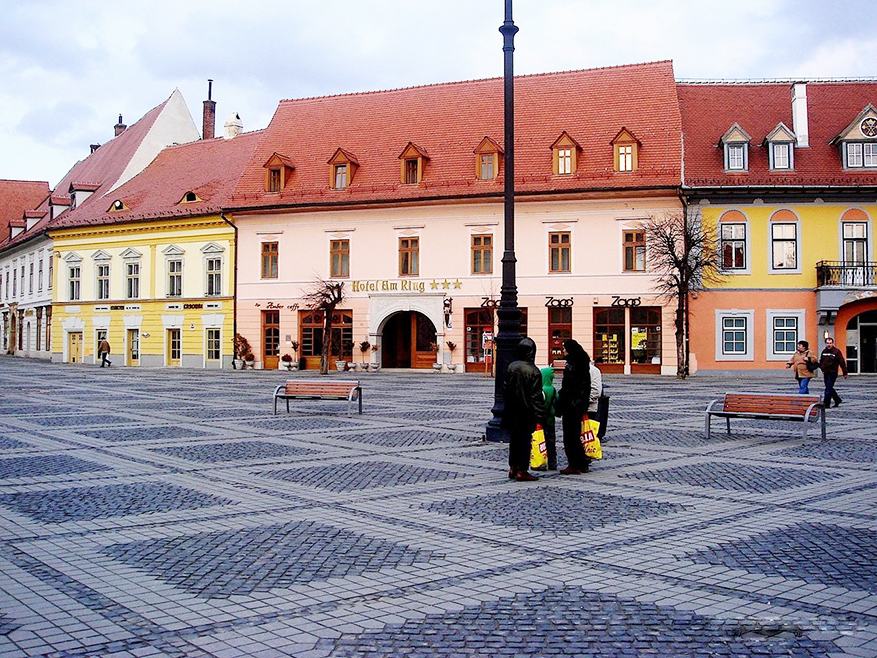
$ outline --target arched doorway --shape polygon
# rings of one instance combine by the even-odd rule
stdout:
[[[431,368],[436,359],[436,328],[429,318],[417,311],[402,311],[393,314],[386,319],[381,334],[381,354],[382,368],[405,368],[426,369]]]
[[[846,327],[846,352],[849,369],[854,373],[873,374],[877,373],[877,310],[871,310],[860,313],[849,320]]]

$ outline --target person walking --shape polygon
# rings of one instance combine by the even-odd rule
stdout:
[[[805,339],[797,342],[796,351],[789,360],[786,365],[787,368],[791,368],[799,387],[798,394],[809,394],[809,384],[811,379],[815,376],[814,372],[818,364],[815,358],[809,351],[809,344]]]
[[[835,385],[838,375],[838,371],[841,370],[844,380],[848,375],[848,371],[846,362],[842,353],[835,345],[832,336],[825,339],[826,345],[820,356],[819,366],[823,374],[825,388],[824,395],[824,408],[829,408],[833,399],[835,407],[839,406],[842,400],[835,389]]]
[[[547,465],[534,470],[557,470],[556,424],[555,419],[557,392],[553,384],[554,376],[554,368],[550,366],[540,369],[542,380],[542,388],[545,401],[545,418],[543,426],[546,444],[547,460]]]
[[[541,373],[535,365],[536,345],[532,339],[525,337],[518,344],[516,350],[518,359],[509,364],[503,390],[505,407],[501,425],[508,430],[510,435],[509,450],[509,470],[508,477],[517,481],[534,481],[539,479],[528,472],[531,448],[531,438],[537,424],[545,422],[545,409]]]
[[[592,387],[590,369],[590,358],[578,342],[568,338],[563,344],[565,352],[566,364],[557,403],[557,412],[562,418],[563,442],[568,464],[560,473],[566,475],[575,475],[588,472],[591,459],[586,456],[580,438],[583,415],[590,409]]]
[[[111,362],[108,358],[111,350],[110,345],[106,338],[105,338],[100,341],[98,348],[98,353],[101,360],[101,369],[105,366],[109,367],[111,366]]]

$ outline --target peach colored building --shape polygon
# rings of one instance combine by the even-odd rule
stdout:
[[[499,293],[503,242],[502,80],[492,79],[371,93],[282,101],[240,180],[228,208],[238,229],[237,331],[250,341],[260,366],[273,369],[295,340],[307,368],[317,367],[322,319],[305,307],[303,298],[318,278],[344,281],[346,298],[339,309],[332,338],[332,355],[339,360],[376,363],[384,367],[431,368],[434,363],[482,373],[488,366]],[[640,222],[652,215],[680,210],[681,125],[672,64],[658,63],[522,77],[516,79],[516,245],[519,304],[525,311],[526,331],[538,344],[537,362],[547,363],[560,355],[563,337],[579,339],[604,371],[672,374],[676,367],[671,304],[654,297]],[[377,348],[359,352],[362,341]]]

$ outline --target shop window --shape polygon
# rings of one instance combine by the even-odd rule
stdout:
[[[484,372],[493,365],[492,361],[495,357],[493,340],[496,335],[497,329],[496,324],[497,318],[494,308],[464,308],[465,337],[464,354],[466,372]],[[528,308],[519,306],[521,317],[521,335],[525,337],[528,333]],[[485,341],[485,333],[492,337],[491,341]]]
[[[263,242],[261,245],[261,279],[274,279],[278,277],[278,242]]]
[[[592,358],[597,366],[605,372],[610,372],[618,373],[623,372],[626,346],[625,337],[625,309],[617,307],[594,308],[594,346]]]
[[[418,276],[419,272],[419,238],[414,237],[410,238],[399,238],[399,272],[400,276]]]
[[[340,240],[330,240],[330,278],[346,278],[350,276],[349,262],[350,254],[350,242],[346,239]]]
[[[266,310],[261,312],[262,318],[262,333],[263,353],[262,358],[263,368],[268,369],[277,369],[280,350],[280,314],[279,310]]]
[[[221,331],[217,328],[213,328],[211,329],[207,329],[206,334],[207,358],[208,361],[219,361],[221,357]]]
[[[491,274],[493,253],[492,244],[492,235],[472,235],[471,240],[472,268],[472,274]]]
[[[551,232],[549,235],[549,271],[552,273],[559,273],[570,272],[571,252],[570,242],[571,237],[569,232]]]
[[[632,372],[647,372],[660,373],[661,357],[661,332],[662,328],[661,307],[635,307],[630,309],[630,356]]]
[[[624,264],[624,271],[645,271],[646,267],[645,258],[646,254],[645,235],[644,231],[623,231],[623,238]]]
[[[565,352],[563,346],[563,341],[572,338],[572,307],[565,307],[557,308],[551,307],[547,309],[548,311],[548,334],[549,338],[548,355],[549,364],[553,364],[556,359],[565,359]]]
[[[318,368],[322,351],[322,344],[324,331],[323,324],[323,313],[319,311],[299,311],[299,332],[300,354],[306,361],[306,368]],[[330,361],[338,359],[352,360],[353,344],[353,312],[348,310],[338,310],[334,312],[329,354]]]

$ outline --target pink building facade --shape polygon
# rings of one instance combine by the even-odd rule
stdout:
[[[331,342],[333,358],[389,368],[437,368],[473,372],[488,372],[499,296],[503,242],[501,80],[488,80],[365,94],[281,102],[231,200],[229,212],[238,230],[237,331],[251,342],[258,366],[274,369],[296,342],[305,368],[318,368],[322,319],[306,307],[304,297],[319,279],[345,282],[345,299],[336,315]],[[671,64],[663,63],[518,78],[518,93],[516,243],[519,306],[524,310],[525,333],[538,343],[537,363],[547,364],[562,356],[562,340],[570,336],[580,342],[605,372],[673,374],[676,368],[672,302],[655,297],[640,223],[649,217],[680,211],[681,127]]]

